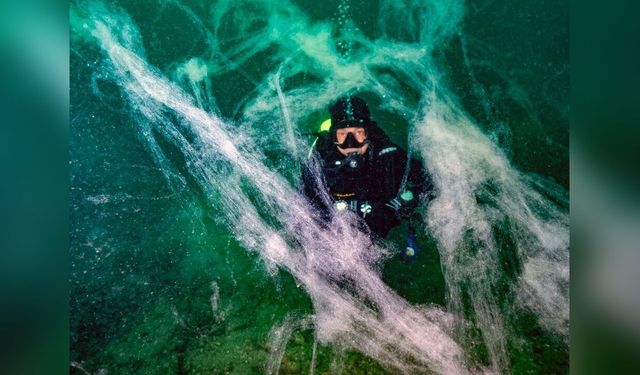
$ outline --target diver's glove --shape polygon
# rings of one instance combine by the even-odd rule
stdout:
[[[398,217],[406,217],[410,215],[412,211],[417,205],[417,200],[411,190],[406,190],[385,204],[388,207],[395,211]]]

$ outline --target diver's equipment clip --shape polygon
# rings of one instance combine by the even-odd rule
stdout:
[[[372,211],[372,207],[368,202],[364,202],[360,207],[360,211],[361,211],[363,215],[362,216],[363,218],[367,217],[365,216]]]
[[[338,200],[340,201],[336,201],[334,204],[335,209],[340,212],[346,210],[348,206],[347,202],[343,200]]]

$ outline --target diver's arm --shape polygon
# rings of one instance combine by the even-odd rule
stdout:
[[[400,218],[405,218],[411,215],[413,210],[418,206],[420,198],[424,190],[424,183],[422,173],[423,169],[421,164],[418,160],[411,158],[409,159],[406,152],[402,149],[398,147],[397,151],[387,156],[387,174],[393,179],[387,182],[394,187],[392,195],[388,200],[385,205],[391,209],[394,214]],[[406,177],[406,181],[403,181]]]
[[[302,184],[301,191],[310,203],[317,207],[322,207],[322,193],[320,189],[323,189],[322,178],[319,174],[319,167],[316,159],[312,159],[303,165],[301,179]]]
[[[431,175],[425,167],[423,163],[415,159],[411,159],[411,169],[409,177],[409,182],[414,188],[416,197],[427,202],[431,200],[436,196],[436,192]]]

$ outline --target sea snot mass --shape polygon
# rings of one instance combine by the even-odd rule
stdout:
[[[568,9],[562,3],[519,4],[503,1],[322,1],[108,2],[72,1],[70,9],[71,42],[70,229],[70,352],[72,373],[346,373],[351,374],[480,373],[568,373],[569,282],[568,101]],[[415,240],[421,252],[408,264],[397,255],[407,236],[406,224],[394,229],[384,241],[375,241],[358,229],[356,215],[336,215],[329,225],[319,225],[318,214],[300,193],[300,171],[330,104],[342,95],[356,93],[366,100],[377,124],[397,143],[423,162],[433,179],[437,194],[433,201],[421,203]]]

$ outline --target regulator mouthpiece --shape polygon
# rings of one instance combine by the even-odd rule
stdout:
[[[362,155],[356,152],[353,152],[348,154],[343,164],[344,165],[353,170],[355,170],[359,169],[362,165],[364,161],[364,159]]]

